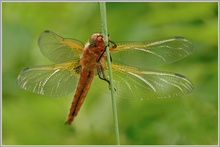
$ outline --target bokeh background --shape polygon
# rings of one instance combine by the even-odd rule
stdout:
[[[218,2],[140,2],[136,3],[132,2],[111,2],[107,3],[108,31],[113,41],[144,41],[179,35],[187,37],[194,43],[195,49],[193,53],[188,57],[178,62],[155,69],[160,70],[170,71],[182,74],[189,78],[193,82],[195,89],[193,93],[180,97],[148,101],[144,101],[121,99],[117,99],[118,114],[121,144],[126,145],[170,145],[174,144],[197,145],[214,145],[218,144]],[[94,83],[93,84],[81,109],[78,115],[71,126],[64,125],[74,93],[61,98],[52,98],[40,95],[30,93],[18,87],[16,83],[16,79],[19,72],[25,67],[38,65],[51,64],[51,62],[42,55],[37,44],[38,37],[42,31],[49,29],[64,37],[78,39],[85,43],[94,32],[101,32],[101,28],[99,6],[98,2],[2,2],[2,145],[107,145],[116,144],[110,95],[100,91]]]

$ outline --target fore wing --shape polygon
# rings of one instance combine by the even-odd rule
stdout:
[[[73,39],[62,38],[62,37],[56,34],[51,31],[45,30],[47,31],[42,32],[40,36],[39,37],[38,44],[41,51],[45,57],[46,57],[53,62],[57,63],[62,62],[63,62],[75,59],[79,59],[79,58],[84,46],[84,44],[80,41]]]
[[[117,48],[112,50],[111,53],[112,59],[112,63],[133,67],[146,70],[152,67],[159,66],[157,65],[167,64],[178,61],[187,56],[191,53],[193,49],[193,45],[190,41],[183,37],[170,37],[172,38],[163,39],[151,42],[127,42],[115,43],[117,44]]]
[[[22,88],[31,92],[44,95],[53,97],[57,97],[65,95],[71,92],[75,89],[77,81],[78,81],[78,73],[80,72],[80,68],[77,63],[72,62],[68,62],[68,63],[57,64],[50,66],[43,66],[29,67],[22,70],[19,74],[17,80],[18,85]]]
[[[116,65],[112,64],[114,85],[116,91],[115,92],[117,97],[133,99],[147,99],[166,98],[180,96],[189,93],[193,91],[193,85],[187,78],[182,75],[175,73],[166,72],[152,71],[148,71],[146,70],[144,71],[133,68],[128,68],[130,67]],[[108,85],[105,81],[106,89],[108,89]],[[103,80],[99,80],[100,83]]]

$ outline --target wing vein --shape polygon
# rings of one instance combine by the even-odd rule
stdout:
[[[146,49],[138,48],[134,48],[137,50],[143,51],[157,56],[166,62],[166,59],[161,56],[162,55],[156,54],[156,53]]]
[[[149,85],[150,88],[155,92],[156,92],[156,88],[148,81],[140,76],[131,72],[127,72],[130,74],[136,77],[141,80],[148,85]]]

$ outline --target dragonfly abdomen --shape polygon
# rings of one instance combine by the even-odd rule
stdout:
[[[80,108],[87,94],[91,84],[94,76],[94,72],[93,70],[89,70],[86,68],[82,68],[82,70],[80,74],[80,79],[79,79],[77,88],[75,92],[75,93],[71,106],[67,121],[66,120],[66,124],[69,124],[69,126],[77,115]]]

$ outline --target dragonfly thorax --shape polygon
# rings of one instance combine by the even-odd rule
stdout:
[[[83,65],[81,66],[92,70],[96,69],[98,63],[99,65],[102,61],[103,60],[98,61],[99,58],[103,59],[104,56],[105,59],[106,55],[105,54],[103,55],[101,54],[104,52],[105,48],[104,42],[96,42],[96,45],[92,46],[91,46],[88,42],[85,46],[83,50],[82,54],[80,58],[80,64]]]

